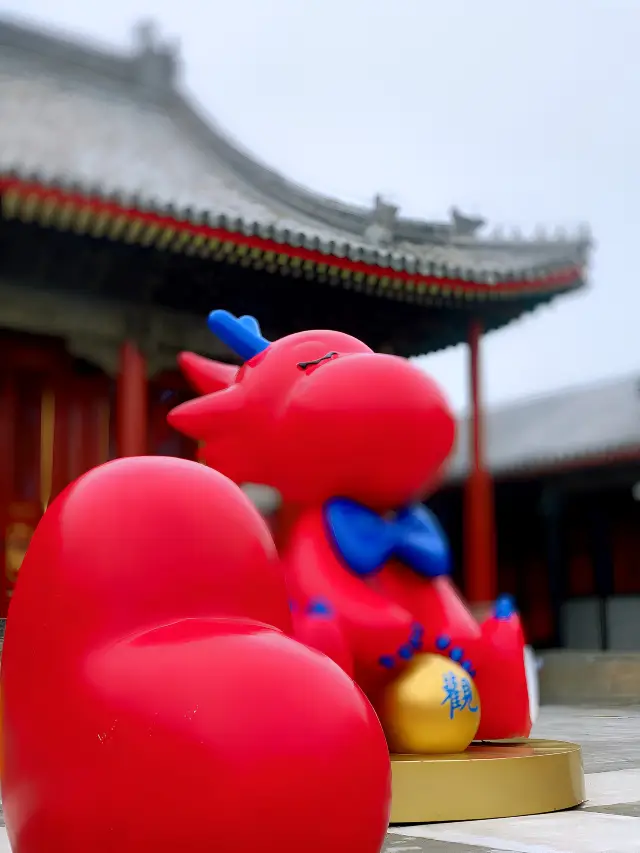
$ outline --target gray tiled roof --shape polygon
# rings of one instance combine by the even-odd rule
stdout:
[[[486,452],[488,465],[494,474],[508,474],[526,469],[545,468],[583,458],[620,452],[629,449],[640,449],[640,377],[634,376],[530,399],[489,410],[485,416]],[[460,421],[456,450],[449,471],[450,479],[455,480],[465,475],[469,466],[469,441],[468,420]]]
[[[176,81],[178,57],[147,29],[140,32],[136,50],[130,54],[114,54],[53,34],[0,19],[0,172],[37,173],[42,181],[76,183],[99,194],[118,193],[150,208],[168,205],[238,221],[242,228],[284,235],[281,243],[308,238],[335,255],[355,253],[381,266],[429,274],[434,271],[491,284],[497,276],[531,278],[557,268],[584,263],[590,239],[584,232],[571,238],[542,237],[534,240],[481,239],[476,234],[482,223],[453,212],[450,222],[433,223],[399,217],[396,209],[379,199],[371,210],[328,199],[301,188],[256,161],[218,129],[205,122],[182,93]]]

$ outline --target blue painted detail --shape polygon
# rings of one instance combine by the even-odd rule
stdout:
[[[322,616],[329,616],[333,615],[333,609],[330,604],[323,600],[319,599],[315,599],[310,601],[307,607],[307,613],[311,615]]]
[[[473,691],[469,678],[465,677],[460,678],[452,671],[444,674],[443,679],[443,687],[444,697],[440,705],[448,705],[450,720],[454,719],[456,712],[461,712],[467,710],[472,713],[478,713],[479,709],[479,705],[474,703]]]
[[[414,648],[409,644],[400,647],[398,651],[398,655],[401,659],[406,660],[411,659],[414,654]]]
[[[462,660],[463,656],[463,649],[459,647],[454,647],[449,654],[450,659],[454,661],[454,662],[458,662]]]
[[[239,318],[224,310],[219,309],[211,312],[208,318],[208,325],[211,332],[223,342],[244,361],[248,361],[266,349],[270,343],[261,334],[259,325],[256,319],[247,315]]]
[[[451,638],[445,635],[440,635],[436,640],[435,644],[437,649],[441,651],[446,650],[450,646],[451,642]]]
[[[390,669],[394,668],[395,662],[393,656],[385,655],[380,657],[378,662],[383,668]]]
[[[469,673],[471,674],[473,667],[471,662],[467,660],[464,660],[462,664],[463,669],[464,669]]]
[[[257,336],[262,337],[260,327],[257,319],[251,316],[247,315],[242,315],[239,319],[240,324],[246,329],[253,334]]]
[[[507,620],[516,613],[516,607],[514,599],[511,595],[503,595],[496,600],[494,607],[494,615],[497,620]]]
[[[290,611],[293,612],[297,611],[297,605],[295,601],[291,600],[288,601]]]
[[[419,623],[413,623],[411,630],[410,638],[409,642],[414,650],[420,650],[423,646],[424,631],[424,627]]]
[[[472,668],[468,670],[470,676],[473,678],[476,676],[476,670]]]
[[[450,574],[450,554],[448,544],[439,524],[433,515],[420,504],[401,510],[393,520],[384,519],[366,507],[351,500],[343,498],[334,498],[326,503],[324,511],[325,521],[332,543],[341,558],[354,573],[362,577],[369,576],[380,570],[390,558],[395,557],[419,574],[430,578]]]

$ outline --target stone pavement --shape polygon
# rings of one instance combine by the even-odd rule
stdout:
[[[587,784],[587,803],[580,809],[549,815],[519,818],[392,828],[388,835],[384,853],[496,853],[501,850],[510,853],[640,853],[640,707],[603,710],[547,707],[542,709],[540,719],[533,733],[537,737],[574,741],[582,744]]]
[[[551,853],[640,853],[640,706],[636,708],[601,710],[587,709],[543,708],[534,732],[535,737],[576,741],[582,745],[587,776],[587,804],[580,809],[543,816],[394,828],[389,831],[383,853]],[[11,853],[4,828],[0,827],[0,853]],[[337,850],[326,853],[349,853]]]

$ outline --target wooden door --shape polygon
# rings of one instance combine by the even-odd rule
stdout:
[[[4,570],[0,584],[0,615],[5,616],[25,551],[51,493],[51,474],[54,409],[54,396],[41,373],[29,371],[14,371],[4,375],[1,380],[0,425],[2,453],[0,491],[0,519],[3,538]]]
[[[77,377],[72,370],[48,372],[17,368],[0,375],[0,520],[3,539],[4,567],[0,581],[0,616],[5,617],[26,548],[46,507],[68,484],[91,468],[107,460],[109,455],[109,389],[106,377]]]

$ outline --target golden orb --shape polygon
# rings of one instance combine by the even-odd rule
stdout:
[[[480,703],[478,693],[472,678],[461,666],[440,655],[424,654],[416,657],[403,673],[385,690],[379,710],[381,721],[387,737],[390,751],[400,754],[444,754],[463,752],[475,738],[480,722]]]

